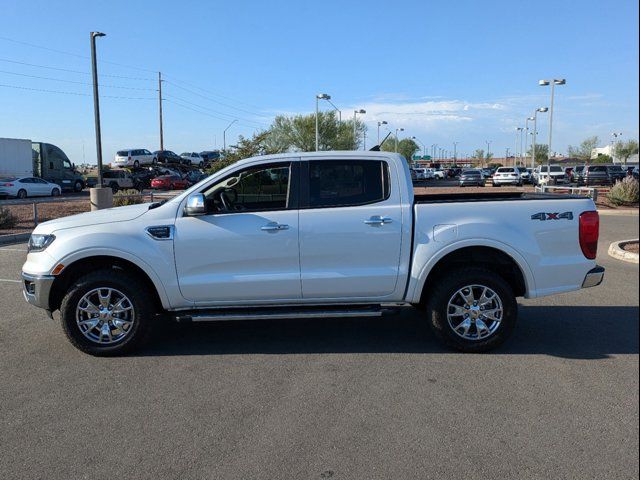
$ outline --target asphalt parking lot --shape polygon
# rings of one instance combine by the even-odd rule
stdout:
[[[638,266],[613,259],[605,253],[611,241],[638,237],[638,217],[602,216],[598,262],[608,270],[601,287],[537,300],[521,300],[519,325],[511,342],[492,354],[464,355],[443,350],[421,323],[420,314],[411,309],[380,319],[352,319],[249,322],[167,327],[156,334],[151,344],[137,356],[109,359],[88,357],[71,347],[57,323],[23,301],[18,274],[26,255],[24,244],[0,248],[0,477],[5,478],[267,479],[544,478],[638,478]]]

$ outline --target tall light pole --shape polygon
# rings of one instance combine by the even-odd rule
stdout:
[[[354,144],[354,150],[357,150],[357,128],[356,124],[357,124],[356,118],[357,114],[366,114],[366,110],[362,109],[357,109],[359,110],[354,110],[354,117],[353,121],[354,125],[353,124]]]
[[[615,155],[614,157],[615,151],[615,147],[617,142],[617,138],[623,134],[620,132],[614,132],[611,134],[612,138],[611,142],[612,146],[611,151],[611,156],[614,162],[615,162]]]
[[[522,163],[523,152],[522,147],[523,149],[523,141],[522,139],[523,135],[524,127],[516,127],[516,155],[517,157],[518,145],[518,135],[519,137],[520,156],[519,154],[520,163]],[[515,165],[515,160],[514,162],[514,167]]]
[[[102,161],[101,134],[100,120],[99,101],[98,76],[97,71],[97,66],[96,45],[95,41],[97,37],[103,37],[107,35],[100,32],[90,32],[91,50],[92,73],[93,83],[94,113],[95,124],[96,144],[98,175],[97,187],[102,187],[103,178],[102,173],[103,166]]]
[[[555,85],[566,85],[566,79],[552,79],[550,80],[540,80],[539,83],[540,86],[551,86],[551,91],[549,124],[548,145],[547,167],[547,171],[550,176],[550,161],[552,153],[552,128],[553,122],[554,100],[554,89]]]
[[[436,156],[436,150],[437,144],[432,144],[431,147],[431,153],[432,159],[437,159]]]
[[[318,151],[319,149],[319,126],[318,119],[319,111],[318,113],[319,107],[319,100],[323,99],[324,100],[330,100],[331,96],[327,94],[323,93],[316,95],[316,101],[315,124],[315,150]]]
[[[160,151],[164,150],[163,135],[163,123],[162,100],[162,81],[161,72],[158,72],[158,78],[159,110],[159,122],[160,144]]]
[[[457,144],[460,142],[453,142],[454,150],[453,157],[454,163],[456,162],[457,158]]]
[[[544,113],[548,111],[548,107],[540,107],[535,110],[533,118],[534,125],[532,139],[532,168],[535,169],[536,142],[537,132],[537,113],[540,112]],[[547,169],[547,173],[550,179],[550,170],[548,165]]]
[[[525,138],[525,142],[524,147],[525,153],[526,155],[528,145],[529,131],[529,126],[528,128],[529,121],[533,121],[535,119],[532,117],[527,117],[525,123],[525,133],[524,131]],[[532,166],[533,164],[533,159],[532,161]],[[525,164],[526,166],[526,161]]]
[[[418,137],[412,136],[411,138],[417,142],[421,145],[422,145],[423,149],[423,156],[426,156],[426,145],[417,138]]]
[[[396,154],[398,150],[398,132],[400,131],[404,131],[404,128],[396,128],[395,131],[395,150]]]
[[[486,143],[487,147],[486,159],[489,160],[490,156],[490,146],[492,142],[491,140],[488,140],[484,143]]]
[[[386,121],[378,121],[377,124],[377,145],[381,144],[380,143],[380,126],[383,125],[388,125],[388,122]]]
[[[226,152],[226,132],[232,125],[238,121],[239,120],[235,119],[224,129],[223,134],[223,152],[227,153]]]

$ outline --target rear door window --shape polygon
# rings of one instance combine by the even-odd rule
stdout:
[[[388,167],[386,162],[375,160],[323,160],[323,161],[308,161],[308,188],[306,204],[310,208],[322,208],[364,205],[380,202],[389,197]]]

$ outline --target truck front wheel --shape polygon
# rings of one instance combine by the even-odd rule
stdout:
[[[84,186],[83,182],[82,182],[78,180],[74,184],[74,191],[76,192],[80,192],[83,190]]]
[[[476,267],[469,267],[454,270],[439,278],[436,285],[431,292],[427,306],[427,318],[435,335],[448,346],[463,352],[484,352],[497,347],[507,339],[514,329],[517,317],[517,304],[514,293],[508,283],[498,274],[488,269]]]
[[[153,307],[155,303],[149,291],[132,275],[120,270],[102,269],[86,275],[73,282],[63,300],[60,308],[62,325],[64,332],[73,345],[81,351],[96,356],[113,356],[128,353],[139,347],[148,336],[155,312]]]

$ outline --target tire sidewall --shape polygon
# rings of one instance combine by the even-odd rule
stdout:
[[[484,352],[496,348],[510,336],[515,326],[517,318],[517,302],[510,286],[502,277],[488,269],[470,267],[452,271],[441,278],[434,290],[427,304],[427,315],[431,328],[438,338],[451,347],[464,352]],[[447,308],[449,300],[455,292],[464,287],[471,284],[484,285],[495,291],[500,298],[503,308],[503,317],[498,328],[492,335],[485,339],[476,341],[464,339],[454,332],[450,326],[447,317]]]
[[[112,356],[128,353],[143,343],[148,335],[153,314],[152,302],[144,288],[140,288],[140,284],[134,276],[115,270],[102,270],[85,276],[72,284],[60,307],[61,319],[62,326],[65,333],[74,346],[86,353],[98,356]],[[76,308],[83,296],[90,291],[102,287],[107,287],[117,289],[129,298],[134,308],[134,320],[132,330],[127,336],[117,343],[108,345],[101,345],[94,342],[83,335],[76,322]]]

